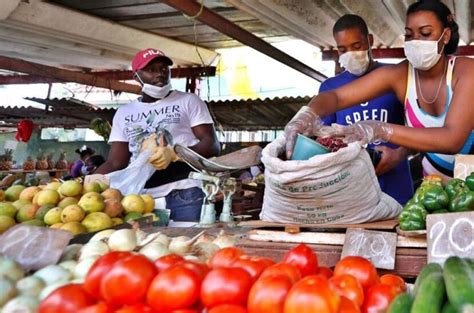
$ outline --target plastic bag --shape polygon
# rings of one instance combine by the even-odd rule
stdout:
[[[152,152],[150,151],[144,151],[139,154],[137,158],[124,169],[110,173],[105,175],[109,179],[111,188],[115,188],[120,190],[122,194],[126,195],[133,194],[142,194],[145,184],[155,171],[156,169],[148,162],[148,158],[151,156]]]

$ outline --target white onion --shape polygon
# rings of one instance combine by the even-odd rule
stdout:
[[[17,292],[13,281],[10,279],[6,277],[1,277],[0,280],[0,308],[6,303],[10,300],[16,296]]]
[[[48,285],[59,283],[67,283],[72,277],[71,273],[69,271],[58,265],[50,265],[34,273],[33,275],[40,278]]]
[[[101,241],[91,241],[93,242],[89,242],[82,247],[80,256],[80,260],[88,258],[91,256],[97,255],[100,256],[104,255],[109,252],[109,247],[105,242]]]
[[[169,244],[169,248],[170,252],[180,254],[184,254],[190,252],[190,251],[192,247],[192,243],[190,243],[191,238],[190,238],[186,236],[180,236],[172,238]]]
[[[197,256],[190,254],[187,255],[186,256],[185,254],[184,259],[192,261],[201,262],[199,258]]]
[[[74,270],[74,278],[80,279],[85,277],[87,274],[89,270],[95,262],[96,260],[96,258],[92,257],[90,258],[86,258],[80,261],[77,265]]]
[[[78,259],[83,245],[81,244],[71,244],[73,245],[68,245],[63,252],[60,259],[60,262],[71,260],[76,260]]]
[[[117,230],[111,229],[108,229],[101,231],[95,234],[89,241],[89,242],[94,241],[108,240],[108,238]]]
[[[201,242],[194,244],[192,248],[192,253],[196,255],[199,259],[201,262],[205,262],[216,252],[220,249],[217,245],[211,242]]]
[[[31,296],[38,297],[41,292],[44,288],[45,287],[45,283],[41,278],[34,276],[29,276],[20,280],[16,283],[16,287],[20,295],[27,295]]]
[[[227,235],[223,232],[225,231],[221,231],[218,236],[213,242],[215,244],[221,248],[222,250],[222,248],[235,246],[236,242],[237,242],[236,238],[232,235]]]
[[[140,253],[147,257],[149,260],[154,261],[160,257],[165,255],[170,254],[170,252],[166,246],[161,243],[157,242],[151,242],[140,249],[139,252]]]
[[[0,261],[0,277],[5,276],[9,278],[14,282],[15,282],[24,277],[25,273],[21,266],[16,262],[12,260],[6,258],[2,258]]]
[[[39,300],[41,301],[44,299],[57,289],[67,284],[69,284],[69,282],[58,282],[60,283],[55,283],[47,286],[42,290],[39,296]]]
[[[135,232],[131,229],[120,229],[115,232],[109,237],[108,244],[110,250],[115,251],[132,251],[136,248],[137,244],[137,240]]]
[[[160,233],[159,232],[156,236],[156,238],[151,242],[158,242],[168,247],[171,240],[171,238],[170,238],[164,234]],[[152,235],[154,234],[151,234],[148,236]]]
[[[37,312],[37,309],[39,305],[39,302],[37,298],[32,296],[27,296],[23,295],[10,300],[3,308],[2,313],[33,313]]]
[[[77,265],[78,262],[74,260],[67,260],[69,261],[65,261],[58,264],[60,266],[67,270],[72,274],[73,274],[74,270]]]

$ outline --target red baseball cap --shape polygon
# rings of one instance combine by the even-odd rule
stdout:
[[[132,71],[135,72],[139,70],[144,68],[149,62],[156,58],[161,58],[165,60],[169,66],[173,65],[173,61],[168,57],[161,51],[156,49],[151,48],[147,48],[138,52],[134,57],[132,61]]]

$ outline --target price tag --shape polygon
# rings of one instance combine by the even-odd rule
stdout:
[[[20,224],[9,229],[0,236],[0,253],[8,258],[17,262],[26,270],[35,270],[40,269],[48,265],[55,264],[59,261],[61,255],[73,235],[67,231],[43,227]]]
[[[474,212],[464,212],[460,213],[431,214],[427,216],[427,235],[428,257],[428,262],[443,264],[449,256],[457,256],[461,257],[474,258]]]
[[[349,228],[346,232],[341,258],[351,255],[352,256],[360,256],[366,258],[372,262],[376,268],[389,269],[395,269],[395,260],[397,240],[397,234],[385,232],[364,230],[365,229]]]
[[[459,154],[455,156],[455,158],[454,177],[459,178],[464,180],[471,172],[474,172],[474,155],[461,155]]]

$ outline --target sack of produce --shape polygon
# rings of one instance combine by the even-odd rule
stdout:
[[[367,152],[357,143],[351,143],[346,147],[335,152],[315,156],[307,160],[296,160],[284,161],[278,157],[285,152],[285,139],[281,137],[265,147],[262,153],[262,161],[265,166],[265,189],[263,206],[260,218],[263,220],[283,223],[322,224],[349,223],[353,224],[394,218],[398,216],[402,208],[398,202],[381,191],[371,160]]]

